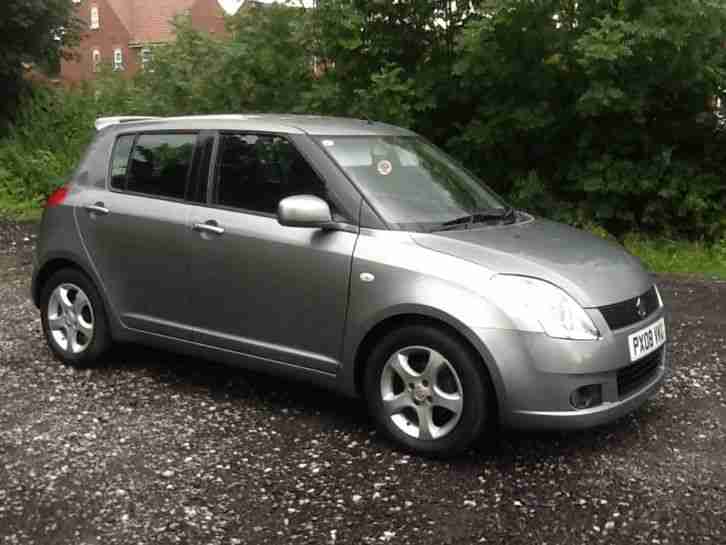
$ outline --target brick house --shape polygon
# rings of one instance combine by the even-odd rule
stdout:
[[[107,65],[129,77],[136,73],[150,56],[153,46],[173,40],[173,28],[170,21],[177,15],[188,16],[193,27],[214,34],[225,33],[224,12],[216,0],[73,0],[79,17],[88,24],[88,31],[83,35],[76,52],[76,59],[62,61],[60,77],[64,83],[71,84],[94,79],[102,65]]]

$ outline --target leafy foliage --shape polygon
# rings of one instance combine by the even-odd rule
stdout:
[[[462,54],[454,68],[469,97],[480,97],[470,121],[448,142],[458,151],[472,150],[468,158],[483,176],[494,176],[498,189],[511,192],[517,201],[538,212],[579,224],[596,221],[618,236],[633,230],[711,238],[723,235],[726,191],[723,181],[723,159],[716,150],[725,140],[714,129],[715,117],[707,112],[708,102],[724,88],[726,10],[722,3],[705,0],[668,0],[571,3],[558,1],[524,2],[503,0],[487,2],[487,16],[466,26],[460,42]]]
[[[192,29],[181,18],[176,21],[176,41],[172,46],[155,48],[151,67],[137,79],[133,93],[122,92],[127,98],[122,111],[161,115],[175,115],[196,113],[293,111],[301,106],[298,98],[309,90],[313,83],[312,56],[305,46],[307,30],[304,11],[290,6],[274,4],[263,8],[256,6],[244,10],[227,24],[232,38],[222,41]]]
[[[93,123],[97,115],[104,110],[104,105],[96,100],[91,93],[70,93],[53,89],[36,88],[32,93],[24,98],[17,114],[17,122],[10,136],[0,141],[0,200],[39,203],[58,185],[62,183],[80,157],[94,132]]]
[[[28,148],[28,152],[61,154],[49,172],[60,171],[77,159],[92,118],[98,114],[173,114],[288,111],[366,117],[408,126],[445,148],[515,203],[536,213],[584,226],[596,223],[620,238],[633,231],[676,237],[717,240],[726,234],[726,142],[711,104],[726,88],[726,7],[721,0],[591,0],[585,3],[568,0],[411,0],[396,2],[377,0],[320,0],[317,10],[304,10],[292,4],[245,8],[228,20],[230,34],[224,38],[207,36],[177,21],[177,42],[154,50],[153,66],[130,83],[108,74],[92,89],[71,93],[65,98],[71,115],[43,115],[37,110],[51,95],[36,97],[16,127],[13,146],[32,141],[35,132],[44,144]],[[61,150],[57,143],[65,123],[75,145]],[[5,184],[34,187],[34,173]],[[54,129],[45,132],[38,124],[47,123]]]
[[[61,56],[68,53],[62,49],[77,42],[80,26],[75,17],[71,0],[4,0],[0,20],[0,130],[5,121],[15,109],[23,87],[23,62],[50,63],[56,62]]]

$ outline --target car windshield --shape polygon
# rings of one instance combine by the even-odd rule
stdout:
[[[387,136],[335,137],[320,137],[319,142],[327,152],[364,193],[387,222],[399,229],[430,231],[469,227],[475,222],[514,220],[515,216],[502,200],[491,190],[455,162],[443,152],[420,137],[412,136]]]

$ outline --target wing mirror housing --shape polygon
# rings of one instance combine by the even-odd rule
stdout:
[[[278,205],[278,221],[281,225],[295,227],[322,228],[329,224],[333,223],[331,211],[329,205],[323,200],[318,197],[311,195],[295,195],[281,200]]]
[[[331,211],[327,202],[317,196],[309,195],[295,195],[283,199],[279,202],[277,215],[279,223],[284,226],[307,228],[315,228],[327,230],[344,231],[356,233],[358,228],[350,224],[333,221]]]

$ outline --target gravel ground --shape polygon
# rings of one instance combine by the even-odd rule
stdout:
[[[670,350],[675,372],[662,391],[636,413],[610,425],[585,432],[561,434],[504,433],[446,464],[402,455],[376,436],[361,404],[299,384],[137,347],[117,347],[99,369],[76,371],[53,361],[42,339],[38,314],[28,298],[33,226],[0,222],[0,544],[133,544],[156,543],[251,544],[263,543],[570,544],[595,543],[649,544],[726,543],[726,375],[726,283],[661,277],[662,292],[671,309]]]

